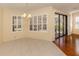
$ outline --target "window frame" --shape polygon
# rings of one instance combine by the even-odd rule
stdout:
[[[23,20],[24,18],[22,16],[18,15],[16,16],[12,16],[12,32],[18,32],[22,32],[23,30]],[[16,26],[16,28],[14,28],[14,31],[13,30],[13,26]],[[20,23],[22,24],[19,24],[19,16],[20,18]],[[19,25],[21,25],[21,28],[18,28]],[[13,17],[16,17],[16,19],[13,19]],[[13,25],[13,21],[15,21],[14,23]],[[15,24],[15,22],[16,22],[16,23]]]
[[[28,28],[29,26],[29,31],[32,32],[47,32],[48,30],[48,17],[45,13],[44,15],[37,15],[37,27],[37,31],[34,31],[34,27],[33,25],[33,30],[30,30],[30,18],[32,18],[33,23],[34,21],[34,16],[36,16],[36,15],[33,16],[29,18],[29,24]],[[46,25],[47,29],[45,30],[43,30],[43,16],[46,15],[46,20],[47,18],[46,23]],[[38,16],[41,16],[41,22],[42,20],[41,26],[42,24],[41,30],[38,30],[39,26],[38,28],[38,23],[39,19],[38,21]]]

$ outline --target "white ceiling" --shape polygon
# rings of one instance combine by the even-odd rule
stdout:
[[[33,9],[42,7],[51,6],[52,6],[57,9],[61,10],[65,12],[69,12],[77,10],[79,10],[79,3],[3,3],[5,4],[1,3],[3,4],[0,3],[0,6],[3,7],[20,7],[28,9]]]
[[[3,7],[14,8],[22,9],[29,10],[41,8],[49,6],[50,4],[38,3],[0,3],[0,7]]]
[[[56,4],[53,3],[52,5],[53,7],[66,12],[71,12],[77,10],[79,10],[79,3],[54,3]]]

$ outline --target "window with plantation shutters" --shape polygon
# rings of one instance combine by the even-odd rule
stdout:
[[[30,17],[30,21],[29,24],[30,22],[29,27],[30,31],[47,31],[47,15],[41,15],[37,16],[34,16]]]
[[[22,31],[22,23],[23,17],[19,16],[13,16],[12,19],[12,30],[13,32],[18,31]]]

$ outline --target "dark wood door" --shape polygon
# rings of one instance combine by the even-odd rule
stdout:
[[[59,14],[60,13],[55,13],[56,17],[55,15],[55,38],[57,39],[63,36],[67,35],[68,30],[67,29],[67,15]]]

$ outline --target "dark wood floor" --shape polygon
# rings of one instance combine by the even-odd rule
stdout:
[[[55,40],[54,42],[66,55],[71,56],[79,56],[79,35],[78,35],[73,34],[69,36],[65,36]]]

